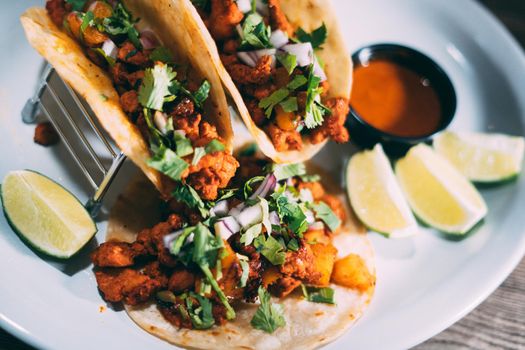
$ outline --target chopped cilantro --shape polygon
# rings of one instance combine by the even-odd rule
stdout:
[[[315,211],[316,217],[324,222],[329,228],[333,233],[337,230],[341,224],[341,220],[332,210],[326,203],[322,202],[311,204],[312,209]]]
[[[115,65],[116,61],[113,57],[106,55],[106,53],[101,49],[103,48],[94,48],[93,51],[96,52],[105,59],[109,66],[111,67]]]
[[[320,77],[315,76],[313,72],[313,65],[310,64],[308,81],[307,86],[307,90],[306,103],[305,110],[306,114],[304,119],[305,125],[308,129],[314,128],[322,124],[324,120],[324,115],[330,113],[330,110],[320,103],[322,89],[319,85],[321,81]]]
[[[191,142],[187,137],[182,134],[176,131],[173,135],[174,140],[176,148],[176,154],[180,157],[184,157],[189,155],[193,153],[193,148],[191,144]]]
[[[294,164],[272,164],[271,169],[272,173],[276,176],[277,181],[285,180],[292,177],[297,176],[306,175],[306,169],[304,163],[296,163]]]
[[[206,298],[196,293],[190,292],[189,297],[185,298],[186,304],[186,308],[190,319],[194,328],[202,330],[211,328],[215,323],[212,311],[212,303]],[[192,302],[192,298],[197,299],[199,305],[195,307]]]
[[[286,113],[287,112],[294,112],[298,110],[298,106],[297,99],[296,97],[290,97],[280,103],[280,105]]]
[[[292,80],[292,81],[288,83],[287,87],[292,90],[295,90],[300,87],[304,85],[308,82],[307,78],[302,75],[296,75]]]
[[[192,161],[192,165],[197,165],[201,159],[203,157],[206,155],[206,151],[204,147],[198,147],[194,149],[194,155]]]
[[[162,62],[168,64],[168,63],[172,63],[174,60],[172,55],[170,51],[165,47],[160,46],[156,48],[152,51],[150,55],[150,59],[155,62],[156,61]]]
[[[83,11],[84,8],[86,4],[87,0],[66,0],[66,3],[70,4],[72,8],[73,11],[79,11],[77,12]]]
[[[285,261],[286,256],[285,249],[282,244],[271,235],[270,235],[265,239],[264,235],[260,235],[255,239],[254,244],[255,248],[273,265],[282,265]]]
[[[225,150],[225,146],[218,140],[216,139],[214,139],[208,143],[205,147],[205,150],[207,154],[223,151]]]
[[[288,89],[284,88],[282,88],[275,91],[269,96],[261,100],[258,105],[261,108],[265,109],[265,114],[268,119],[271,115],[273,109],[278,103],[282,102],[285,98],[289,96],[290,93]]]
[[[164,64],[157,64],[152,68],[146,69],[143,81],[138,94],[138,99],[142,106],[157,110],[162,111],[163,105],[170,96],[170,87],[177,74],[172,68]]]
[[[276,209],[280,218],[288,227],[293,233],[300,236],[307,230],[308,226],[306,216],[301,208],[302,207],[298,204],[289,200],[287,196],[282,193],[275,192],[271,195],[275,200]]]
[[[295,32],[297,39],[301,42],[310,42],[313,48],[315,49],[319,48],[323,45],[326,40],[327,36],[327,29],[324,23],[322,25],[314,30],[310,33],[305,32],[301,27]]]
[[[89,11],[82,15],[82,21],[80,27],[80,38],[83,42],[84,40],[84,33],[86,29],[92,25],[95,17],[93,12],[91,11]]]
[[[249,245],[258,237],[262,237],[260,235],[262,231],[262,226],[261,222],[250,227],[242,234],[240,238],[240,242],[245,244],[243,245],[247,246]]]
[[[301,180],[304,182],[316,182],[321,180],[321,176],[317,174],[311,174],[313,175],[307,174],[303,174],[305,175],[300,175]]]
[[[253,184],[263,181],[265,177],[263,176],[256,176],[250,179],[245,182],[243,190],[244,198],[247,199],[249,198],[254,191],[252,187]]]
[[[196,191],[189,185],[185,184],[179,186],[174,190],[172,194],[175,200],[181,202],[185,204],[189,207],[193,209],[198,209],[202,217],[208,217],[209,212],[204,203]]]
[[[182,173],[188,168],[188,164],[181,158],[177,156],[175,152],[168,148],[164,147],[160,147],[157,153],[154,154],[153,157],[146,161],[149,167],[156,169],[176,181],[180,181]]]
[[[247,50],[267,48],[271,48],[272,46],[270,42],[271,31],[270,27],[265,25],[263,19],[259,14],[255,13],[250,13],[245,19],[242,25],[242,36],[240,45],[239,50]]]
[[[292,73],[297,66],[297,57],[294,55],[284,52],[282,53],[280,52],[276,54],[277,61],[278,60],[287,71],[289,75],[292,74]]]
[[[122,2],[118,1],[116,5],[111,16],[103,20],[103,25],[104,31],[111,35],[126,35],[136,48],[140,49],[142,46],[139,39],[139,32],[135,27],[135,23],[137,23],[139,19],[134,19],[130,13],[125,7]]]
[[[285,326],[286,323],[282,306],[278,304],[271,303],[271,298],[269,294],[261,285],[258,290],[260,305],[251,321],[251,324],[253,328],[261,330],[268,333],[273,333],[277,328]]]
[[[208,98],[211,86],[209,82],[206,79],[197,90],[192,94],[193,100],[196,103],[199,108],[202,108],[203,104],[206,100]]]
[[[242,271],[241,277],[240,277],[238,286],[242,288],[245,287],[249,276],[249,272],[250,270],[248,261],[248,257],[241,255],[237,253],[237,255]]]
[[[291,239],[290,239],[287,245],[287,248],[292,251],[297,251],[299,248],[299,244],[297,240],[298,239],[293,238]]]
[[[334,296],[335,292],[332,288],[326,287],[322,288],[310,286],[305,286],[303,283],[301,286],[303,294],[306,299],[311,302],[320,303],[335,304]]]

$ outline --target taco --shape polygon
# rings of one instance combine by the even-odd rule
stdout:
[[[196,10],[192,12],[208,45],[211,57],[244,122],[266,156],[278,163],[302,162],[309,159],[321,149],[328,139],[341,143],[347,142],[350,136],[344,125],[349,109],[349,103],[352,81],[352,63],[339,28],[335,13],[329,0],[192,0]]]
[[[234,174],[238,164],[231,154],[232,131],[227,103],[218,74],[208,67],[206,43],[198,34],[199,29],[182,15],[186,2],[175,0],[93,1],[48,0],[45,8],[30,8],[20,18],[30,44],[56,69],[62,79],[84,98],[120,149],[141,169],[167,199],[179,182],[183,183],[187,191],[195,192],[204,199],[213,199],[220,188],[224,188]]]
[[[238,157],[241,164],[238,174],[217,201],[203,203],[210,214],[204,219],[182,207],[180,203],[171,203],[161,223],[145,229],[151,222],[128,224],[129,217],[156,217],[155,196],[145,194],[144,180],[135,181],[120,197],[112,210],[108,227],[108,241],[100,245],[92,255],[98,287],[105,300],[112,303],[123,303],[128,314],[143,329],[172,344],[194,349],[247,349],[316,348],[335,339],[356,322],[371,299],[375,284],[375,270],[372,250],[363,228],[359,226],[343,202],[336,196],[328,193],[317,176],[307,176],[303,164],[273,165],[264,160],[251,157]]]

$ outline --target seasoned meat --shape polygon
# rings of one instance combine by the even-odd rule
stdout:
[[[299,190],[304,189],[309,189],[312,194],[314,200],[317,201],[321,199],[325,194],[325,192],[323,186],[318,182],[302,182],[298,184],[298,188]]]
[[[83,21],[80,17],[78,13],[74,12],[70,12],[65,18],[69,29],[72,35],[76,38],[81,39],[84,44],[89,47],[95,47],[100,45],[104,43],[108,38],[105,34],[101,32],[95,27],[89,25],[82,33],[81,26]]]
[[[284,264],[280,266],[280,271],[283,275],[293,277],[307,282],[311,281],[315,281],[319,279],[320,275],[315,269],[314,262],[314,256],[309,244],[302,241],[300,248],[296,251],[288,251],[286,254],[286,258]]]
[[[158,281],[161,288],[167,288],[169,279],[169,274],[171,273],[171,269],[161,265],[158,261],[153,261],[149,263],[144,267],[143,273],[154,280]]]
[[[217,140],[222,141],[217,132],[216,127],[205,121],[200,124],[199,129],[199,138],[195,139],[193,142],[193,146],[196,147],[203,147],[209,144],[212,140],[216,139]]]
[[[182,269],[177,269],[173,271],[173,272],[169,278],[168,285],[169,290],[175,293],[180,293],[194,288],[195,282],[195,275],[186,269],[180,268]]]
[[[46,122],[42,123],[39,123],[35,128],[34,138],[34,142],[43,146],[50,146],[56,144],[59,140],[59,136],[53,126],[50,122]]]
[[[258,289],[262,282],[262,278],[265,264],[261,257],[259,253],[255,253],[250,256],[249,261],[249,274],[246,286],[244,290],[244,297],[247,302],[255,302],[258,294]]]
[[[109,241],[101,244],[91,255],[91,259],[94,265],[98,267],[126,267],[134,265],[134,258],[139,254],[132,248],[131,244],[124,242]]]
[[[120,103],[122,107],[123,110],[127,113],[131,114],[139,111],[140,109],[140,105],[138,99],[138,94],[135,90],[131,90],[127,92],[126,92],[120,96]]]
[[[138,66],[144,67],[151,63],[149,57],[145,52],[141,51],[134,46],[131,42],[127,41],[119,48],[117,56],[120,61],[124,62]]]
[[[184,303],[181,299],[180,303],[175,304],[167,303],[157,303],[157,307],[160,312],[165,319],[169,322],[175,326],[179,328],[189,328],[189,329],[193,328],[191,321],[189,318],[182,317],[181,313],[179,310],[179,305],[181,305],[185,308]]]
[[[124,86],[124,85],[128,83],[128,77],[130,73],[127,70],[124,64],[119,62],[116,63],[116,64],[111,67],[111,73],[113,80],[115,84]]]
[[[190,174],[186,180],[199,194],[204,200],[212,200],[216,198],[218,194],[218,189],[226,187],[231,179],[235,174],[236,170],[239,165],[237,161],[232,155],[225,151],[222,151],[204,155],[197,165],[190,166],[189,173]]]
[[[135,270],[128,268],[108,268],[95,271],[98,287],[105,300],[109,302],[123,302],[130,305],[136,305],[147,301],[160,287],[159,282]]]
[[[222,52],[231,55],[236,54],[239,44],[238,40],[234,39],[231,39],[224,42]]]
[[[283,277],[278,279],[275,283],[271,284],[268,288],[271,294],[277,297],[282,298],[288,295],[301,285],[301,281],[291,277]]]
[[[302,138],[300,133],[295,130],[287,131],[280,129],[276,124],[271,124],[267,126],[266,130],[276,150],[280,152],[284,151],[301,150],[303,146]]]
[[[348,131],[344,126],[349,110],[348,100],[341,98],[333,98],[326,101],[326,106],[331,110],[331,114],[326,116],[322,126],[312,130],[310,139],[313,144],[320,143],[330,136],[335,142],[342,143],[349,141],[349,135]]]
[[[280,0],[268,0],[270,23],[272,30],[280,29],[281,30],[288,34],[289,37],[292,37],[294,33],[294,29],[288,21],[285,15],[280,6]]]
[[[209,17],[208,28],[215,40],[222,40],[231,37],[234,33],[235,26],[240,23],[244,16],[242,12],[238,8],[236,2],[233,0],[211,0],[211,12]]]
[[[194,104],[189,98],[185,97],[174,107],[174,108],[172,112],[170,114],[175,117],[180,117],[187,118],[194,114]]]
[[[265,123],[267,119],[264,113],[264,110],[258,106],[258,101],[254,99],[248,99],[246,105],[252,119],[255,123],[257,126],[261,126]]]
[[[223,61],[225,65],[227,70],[235,83],[240,84],[263,84],[269,81],[271,77],[272,68],[271,67],[272,61],[272,57],[264,55],[257,62],[256,66],[253,68],[247,65],[240,63],[235,63],[227,64],[227,62]]]
[[[277,86],[272,83],[268,82],[262,85],[258,84],[250,84],[243,87],[243,93],[249,96],[253,97],[257,100],[261,100],[271,95],[271,94],[277,90]]]
[[[48,0],[46,3],[46,9],[49,15],[52,20],[58,27],[62,27],[64,19],[66,14],[71,10],[70,5],[65,3],[65,0]]]
[[[188,117],[181,117],[170,113],[173,117],[173,124],[175,130],[181,130],[185,132],[186,136],[192,140],[198,138],[199,134],[199,125],[202,118],[200,114],[194,114]]]

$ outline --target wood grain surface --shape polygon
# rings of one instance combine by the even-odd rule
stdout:
[[[525,258],[517,268],[508,278],[490,297],[463,319],[438,335],[413,349],[417,350],[450,350],[477,349],[481,350],[516,349],[525,350]],[[524,48],[525,46],[525,0],[479,0],[485,5],[501,20],[514,35]],[[19,350],[32,350],[33,348],[27,345],[0,329],[0,349]],[[435,0],[439,1],[458,1],[456,0]]]

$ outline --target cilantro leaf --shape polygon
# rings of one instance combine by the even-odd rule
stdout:
[[[202,108],[203,104],[206,100],[208,98],[211,86],[209,82],[206,80],[204,80],[200,87],[193,93],[192,98],[199,108]]]
[[[275,176],[278,182],[296,176],[306,175],[306,168],[304,163],[296,163],[294,164],[272,164],[271,171]]]
[[[307,174],[303,175],[300,175],[301,180],[304,182],[316,182],[321,180],[321,176],[317,174]]]
[[[326,287],[322,288],[310,286],[306,286],[303,284],[301,284],[302,291],[304,296],[307,300],[311,302],[320,303],[335,304],[334,296],[335,292],[332,288]]]
[[[297,39],[301,42],[310,42],[313,48],[315,49],[319,48],[323,45],[327,38],[327,29],[324,23],[322,25],[314,30],[310,33],[305,32],[301,27],[295,32]]]
[[[285,88],[282,88],[275,91],[270,95],[268,97],[264,98],[259,102],[258,106],[261,108],[265,109],[265,114],[268,119],[271,115],[272,111],[275,106],[289,96],[289,90]]]
[[[163,146],[159,148],[157,152],[147,162],[148,166],[154,168],[176,181],[180,181],[183,172],[189,167],[188,163],[178,156],[170,149]]]
[[[242,288],[245,287],[248,279],[249,275],[250,268],[249,267],[248,258],[245,256],[237,253],[237,255],[242,271],[241,277],[240,277],[238,286]]]
[[[139,32],[135,27],[135,23],[137,23],[139,19],[134,19],[130,13],[125,7],[122,2],[118,1],[116,5],[111,16],[112,17],[105,18],[102,23],[103,25],[104,31],[111,35],[127,35],[128,39],[132,42],[134,46],[138,49],[142,48],[139,38]]]
[[[266,178],[263,176],[256,176],[246,181],[244,185],[243,192],[245,199],[248,199],[250,196],[254,191],[252,187],[253,184],[260,182],[261,182]]]
[[[271,196],[275,201],[275,205],[279,216],[282,221],[283,222],[288,225],[288,227],[294,234],[301,235],[308,229],[308,224],[306,216],[302,210],[300,205],[289,200],[287,196],[282,192],[274,192]]]
[[[321,81],[320,77],[315,76],[313,72],[313,63],[309,69],[309,74],[307,86],[307,92],[305,110],[306,114],[304,119],[305,125],[308,129],[314,128],[322,124],[324,120],[324,115],[330,112],[325,106],[320,103],[321,97],[322,89],[319,85]]]
[[[186,304],[186,308],[192,324],[195,329],[208,329],[212,327],[215,323],[212,311],[212,303],[206,298],[198,294],[190,292],[189,297],[185,298]],[[199,305],[195,309],[191,298],[197,299]]]
[[[179,186],[174,190],[172,194],[175,200],[184,203],[189,207],[193,209],[198,209],[202,217],[206,217],[210,214],[204,203],[196,191],[189,185],[185,184]]]
[[[240,242],[245,244],[243,245],[247,246],[249,245],[258,237],[263,237],[259,235],[262,233],[262,223],[258,223],[250,227],[242,234],[240,238]]]
[[[72,8],[73,11],[77,11],[79,12],[83,11],[84,8],[86,4],[87,0],[66,0],[66,3],[70,4]]]
[[[288,83],[287,87],[292,90],[295,90],[300,87],[304,85],[308,82],[308,79],[306,78],[302,75],[296,75],[292,80],[292,81]]]
[[[297,239],[293,238],[291,239],[290,239],[287,245],[287,248],[292,251],[298,251],[299,247],[299,243],[298,243]]]
[[[176,154],[180,157],[184,157],[189,155],[193,153],[193,148],[191,144],[191,141],[183,134],[179,132],[174,132],[173,136],[175,144],[176,150]]]
[[[95,17],[93,12],[92,11],[88,11],[82,15],[82,21],[80,27],[80,38],[83,42],[84,40],[84,34],[85,30],[89,27],[94,23],[94,19]]]
[[[194,154],[192,162],[192,165],[197,165],[201,159],[203,157],[206,155],[206,151],[204,147],[198,147],[194,149]]]
[[[208,143],[205,147],[206,154],[223,151],[225,150],[225,146],[218,140],[216,139],[214,139]]]
[[[292,74],[292,73],[297,66],[297,57],[294,55],[290,54],[286,52],[280,53],[282,52],[278,52],[276,55],[277,60],[278,60],[287,71],[289,75]]]
[[[297,99],[296,97],[290,97],[280,103],[280,105],[286,113],[287,112],[294,112],[298,110],[298,106]]]
[[[171,63],[175,60],[174,59],[170,51],[165,47],[160,46],[156,48],[152,51],[150,55],[150,59],[155,62],[156,61],[162,62],[167,64]]]
[[[341,224],[341,220],[332,210],[326,203],[322,202],[311,204],[312,209],[315,211],[316,217],[324,222],[329,228],[333,233],[337,230]]]
[[[247,50],[267,48],[271,48],[272,46],[270,42],[271,31],[270,27],[265,25],[263,19],[259,14],[255,13],[250,13],[245,19],[242,25],[242,34],[241,43],[239,47],[240,50]]]
[[[286,258],[285,247],[271,235],[270,235],[265,239],[264,235],[261,235],[255,239],[254,244],[255,248],[273,265],[282,265],[285,261]]]
[[[169,89],[177,74],[172,68],[164,64],[157,64],[152,68],[146,69],[143,81],[138,94],[138,99],[142,106],[161,111],[166,100],[171,94]]]
[[[268,333],[273,333],[277,328],[285,326],[286,322],[284,318],[284,314],[282,306],[279,304],[275,304],[271,303],[271,298],[269,294],[261,285],[258,290],[260,305],[251,321],[251,324],[253,328],[261,330]]]

